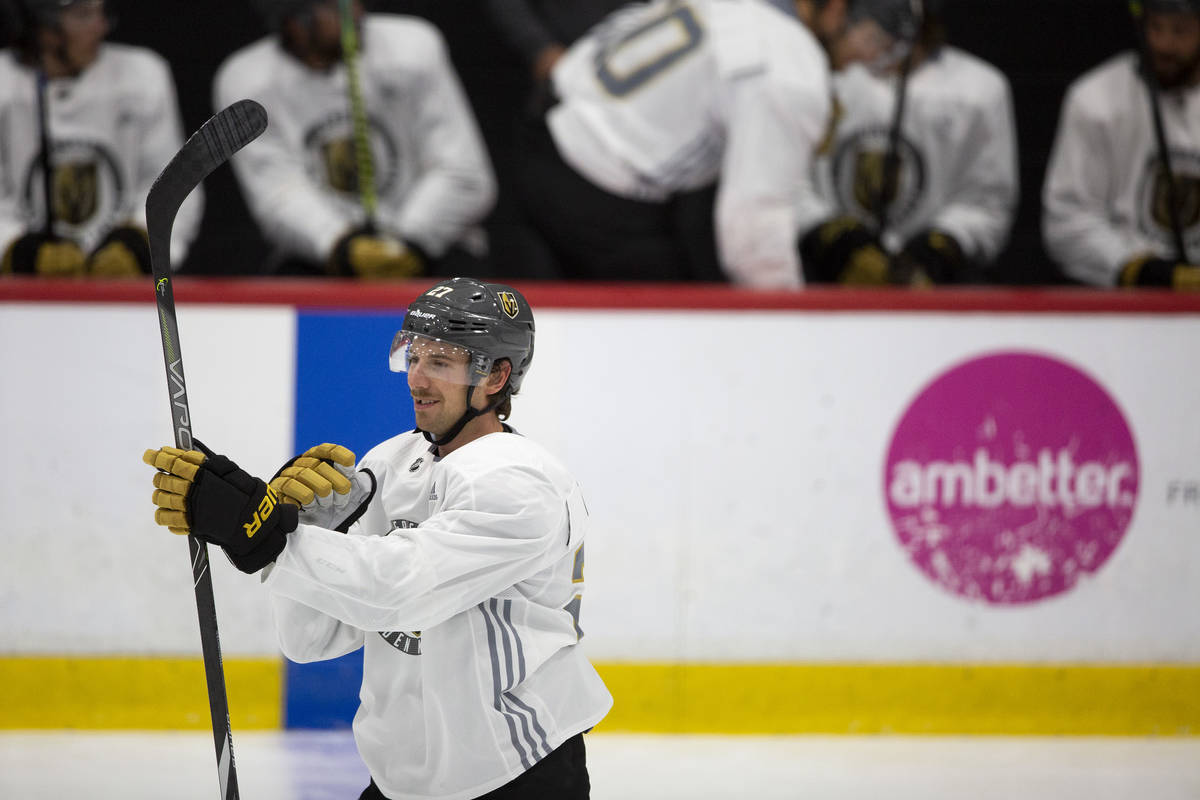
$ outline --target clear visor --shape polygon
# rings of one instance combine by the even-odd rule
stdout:
[[[464,385],[474,385],[490,373],[493,360],[485,354],[434,338],[403,331],[399,331],[394,337],[389,356],[389,366],[392,371],[416,374],[435,380]]]

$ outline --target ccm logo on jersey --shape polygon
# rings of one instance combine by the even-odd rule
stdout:
[[[501,302],[502,310],[511,318],[515,318],[519,311],[518,301],[515,295],[510,292],[502,291],[497,294]]]
[[[274,510],[278,501],[278,496],[276,490],[268,484],[266,493],[260,503],[250,523],[244,524],[244,528],[247,538],[251,538],[260,530],[262,523],[266,521]]]

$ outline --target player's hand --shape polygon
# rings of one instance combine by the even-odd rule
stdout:
[[[87,270],[89,274],[98,277],[128,277],[145,275],[151,272],[149,245],[146,232],[140,228],[132,226],[122,226],[113,229],[87,259]]]
[[[892,282],[900,285],[921,286],[952,283],[964,275],[969,265],[962,247],[952,235],[935,229],[929,229],[912,236],[892,263]]]
[[[329,265],[333,274],[368,279],[407,279],[425,274],[425,260],[418,250],[395,237],[359,230],[343,236],[335,245],[331,254]]]
[[[374,475],[368,470],[354,470],[356,460],[353,452],[340,445],[325,443],[309,449],[302,455],[287,462],[270,482],[285,502],[301,506],[299,521],[332,530],[344,532],[359,518],[374,495],[376,485]]]
[[[1169,287],[1180,290],[1200,290],[1200,266],[1159,257],[1152,254],[1141,254],[1131,259],[1123,265],[1119,277],[1120,286]]]
[[[85,256],[78,246],[71,241],[41,233],[28,233],[13,241],[5,251],[0,269],[4,273],[33,274],[46,277],[74,277],[83,275],[85,270]]]
[[[1200,290],[1200,267],[1191,265],[1182,264],[1176,266],[1172,274],[1172,287],[1178,290],[1193,291]]]
[[[856,286],[881,286],[889,283],[890,260],[874,232],[852,216],[844,216],[829,220],[816,226],[803,236],[799,244],[800,254],[806,280],[811,283],[837,283]]]
[[[356,460],[353,452],[340,445],[325,443],[309,449],[299,456],[290,460],[276,474],[269,484],[279,492],[284,501],[300,506],[307,506],[315,502],[321,505],[345,505],[351,490]]]
[[[154,477],[155,521],[177,534],[192,534],[205,541],[221,546],[238,569],[252,574],[275,560],[286,544],[286,535],[297,528],[297,508],[280,501],[277,491],[260,480],[249,475],[227,458],[210,452],[197,442],[202,451],[185,451],[172,447],[144,451],[143,461],[159,470]]]

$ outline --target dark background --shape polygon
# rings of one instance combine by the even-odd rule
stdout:
[[[1134,45],[1126,4],[1120,0],[946,0],[951,42],[999,67],[1011,80],[1016,108],[1021,180],[1021,202],[1010,244],[998,263],[997,281],[1036,284],[1060,281],[1044,254],[1039,233],[1039,201],[1042,179],[1064,91],[1071,80],[1115,52]],[[213,113],[210,83],[219,63],[237,48],[265,34],[264,27],[247,0],[109,0],[119,19],[111,39],[148,46],[163,54],[173,66],[186,130],[195,130]],[[372,10],[413,14],[430,20],[444,32],[453,61],[475,110],[502,186],[497,207],[487,221],[494,252],[508,241],[511,215],[504,187],[511,149],[509,131],[512,112],[524,99],[525,67],[500,42],[477,0],[367,0]],[[267,250],[248,215],[228,166],[215,172],[206,182],[207,203],[201,232],[183,268],[188,273],[254,274]]]

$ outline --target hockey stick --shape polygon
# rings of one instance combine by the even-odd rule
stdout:
[[[149,191],[146,202],[147,230],[176,446],[183,449],[194,449],[171,279],[170,240],[175,217],[182,203],[207,175],[265,130],[268,121],[264,109],[253,100],[241,100],[229,106],[211,118],[194,133],[161,172]],[[214,598],[206,544],[190,534],[188,538],[212,725],[222,800],[235,800],[239,798],[226,691],[220,649]]]
[[[358,62],[359,49],[357,32],[352,12],[352,0],[339,0],[342,51],[347,73],[350,111],[352,120],[356,166],[356,175],[361,203],[366,217],[366,226],[369,231],[374,231],[377,200],[375,192],[373,159],[370,148],[369,129],[362,95]]]
[[[42,171],[42,183],[45,218],[43,231],[47,239],[53,240],[57,238],[54,233],[54,217],[53,174],[51,162],[51,147],[46,99],[48,80],[44,67],[39,64],[36,74],[36,97],[39,143],[39,160]]]
[[[1141,0],[1130,0],[1129,7],[1133,20],[1144,80],[1149,96],[1153,127],[1160,160],[1167,185],[1168,218],[1177,258],[1180,262],[1189,263],[1179,212],[1177,188],[1169,150],[1166,140],[1160,104],[1160,89],[1152,68],[1149,47],[1144,29],[1145,10]]]
[[[914,32],[909,42],[901,63],[897,81],[895,107],[888,135],[887,146],[882,167],[881,185],[875,211],[879,236],[884,236],[887,227],[889,207],[899,189],[899,172],[901,167],[899,150],[903,119],[908,92],[907,87],[912,69],[917,40],[924,20],[923,0],[910,0],[911,8],[915,22]]]

